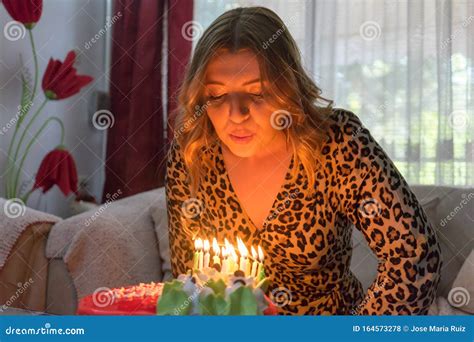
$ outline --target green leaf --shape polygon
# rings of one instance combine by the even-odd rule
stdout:
[[[210,294],[204,297],[200,297],[199,302],[199,311],[201,315],[213,315],[217,316],[224,315],[229,315],[230,304],[226,300],[223,295]]]
[[[169,291],[173,289],[180,290],[182,290],[184,286],[184,283],[178,280],[174,279],[172,281],[166,282],[163,289],[162,294],[166,294]]]
[[[252,291],[249,287],[240,286],[234,291],[229,295],[230,301],[230,308],[229,315],[258,315],[258,304],[256,299]]]
[[[173,281],[165,284],[161,295],[159,298],[157,305],[157,315],[187,315],[191,312],[192,300],[188,295],[183,289],[183,283],[177,280],[173,280]]]
[[[226,296],[225,295],[225,290],[226,286],[225,282],[221,279],[220,279],[216,281],[212,279],[207,282],[206,286],[212,289],[216,295]]]
[[[25,77],[23,73],[21,74],[22,88],[22,92],[20,101],[20,105],[19,118],[17,123],[18,127],[21,124],[29,110],[31,106],[31,86]]]

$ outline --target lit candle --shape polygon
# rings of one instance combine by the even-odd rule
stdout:
[[[237,263],[239,261],[239,257],[238,257],[234,247],[230,243],[228,247],[229,257],[229,273],[234,273],[237,269],[239,267]]]
[[[233,264],[232,251],[232,247],[228,240],[225,237],[224,242],[224,244],[226,252],[228,265],[227,266],[227,273],[233,273]]]
[[[205,268],[209,267],[210,257],[210,247],[209,240],[205,239],[207,240],[204,240],[204,258],[203,263]]]
[[[238,262],[238,256],[233,245],[229,245],[230,249],[230,258],[229,258],[231,261],[230,273],[234,273],[238,268],[239,267]]]
[[[264,255],[262,249],[259,244],[258,249],[258,255],[259,263],[257,273],[257,280],[260,281],[264,278],[265,278],[265,274],[263,264]]]
[[[257,253],[254,247],[253,246],[251,247],[252,259],[253,259],[250,276],[256,278],[258,265],[259,264],[257,260]]]
[[[195,251],[193,259],[193,268],[194,270],[198,270],[199,269],[199,265],[200,251],[202,248],[202,240],[199,238],[195,240]]]
[[[227,255],[228,257],[228,251],[225,245],[224,247],[223,245],[222,250],[222,259],[223,257],[222,263],[222,267],[221,271],[223,274],[227,274],[229,271],[229,261]]]
[[[213,259],[213,265],[218,264],[220,265],[221,264],[219,255],[220,253],[220,249],[218,244],[216,238],[213,238],[213,250],[214,254]]]
[[[243,242],[240,238],[237,238],[238,249],[240,254],[240,258],[239,269],[244,272],[244,273],[247,277],[248,274],[247,271],[248,259],[247,261],[248,250]]]

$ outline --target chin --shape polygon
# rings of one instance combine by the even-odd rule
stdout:
[[[255,154],[254,147],[249,144],[249,146],[236,144],[232,142],[228,143],[225,143],[230,151],[235,155],[242,158],[250,157]]]

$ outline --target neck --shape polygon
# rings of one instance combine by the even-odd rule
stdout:
[[[255,154],[251,156],[247,157],[241,157],[234,155],[230,149],[224,144],[222,144],[226,153],[231,155],[235,158],[239,159],[244,162],[251,164],[258,163],[265,159],[278,157],[276,158],[283,159],[283,157],[281,156],[288,157],[292,155],[291,147],[287,144],[285,135],[283,133],[279,134],[275,134],[270,141],[261,146]]]

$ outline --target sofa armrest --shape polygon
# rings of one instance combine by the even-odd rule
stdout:
[[[0,272],[0,309],[11,307],[19,308],[36,311],[44,311],[46,308],[46,297],[48,266],[48,261],[45,255],[45,250],[48,233],[53,225],[52,223],[33,223],[26,228],[18,239],[13,247],[9,256]]]
[[[158,281],[162,280],[161,264],[156,236],[152,219],[148,208],[156,201],[157,191],[153,190],[112,202],[106,202],[98,208],[66,219],[54,226],[49,236],[46,255],[50,259],[61,259],[64,263],[72,281],[77,298],[81,298],[92,293],[100,287],[106,287],[110,288],[135,284],[142,282]],[[58,287],[50,287],[48,293],[49,298],[53,298],[58,291]]]

